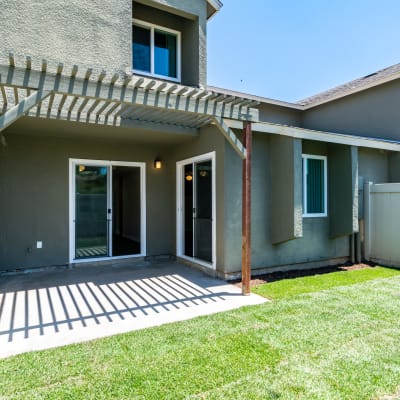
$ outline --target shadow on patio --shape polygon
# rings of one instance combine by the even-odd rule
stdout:
[[[40,272],[2,277],[0,284],[0,357],[31,350],[53,347],[181,320],[262,302],[258,296],[242,297],[239,289],[223,281],[211,278],[200,272],[177,263],[126,263],[122,266],[115,267],[111,266],[81,267],[77,269]]]

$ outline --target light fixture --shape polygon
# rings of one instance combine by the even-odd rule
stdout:
[[[192,174],[188,173],[185,177],[186,180],[190,182],[191,180],[192,182],[193,178]]]
[[[201,170],[199,173],[201,177],[206,177],[208,174],[209,173],[205,170]]]
[[[83,165],[79,165],[79,169],[78,167],[79,171],[80,172],[81,172],[85,171],[86,167]]]
[[[161,169],[162,167],[162,163],[159,157],[157,157],[154,161],[154,168],[157,169]]]

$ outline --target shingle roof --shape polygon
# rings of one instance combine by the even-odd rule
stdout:
[[[349,82],[312,96],[299,101],[296,104],[304,106],[307,109],[341,98],[354,93],[359,92],[378,85],[400,78],[400,63],[396,64],[365,76]]]

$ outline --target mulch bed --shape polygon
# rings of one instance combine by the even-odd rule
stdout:
[[[342,271],[357,270],[367,268],[372,268],[376,265],[371,263],[372,264],[365,263],[355,264],[347,263],[334,266],[310,269],[296,270],[273,272],[254,276],[251,280],[250,287],[256,286],[267,283],[281,280],[286,279],[291,279],[301,277],[323,274],[334,272]],[[231,282],[240,287],[241,287],[241,281],[239,280]]]

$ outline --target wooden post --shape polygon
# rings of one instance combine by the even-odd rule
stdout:
[[[242,295],[250,295],[251,264],[251,161],[252,139],[252,131],[251,122],[245,121],[243,124],[243,145],[246,150],[246,156],[242,163]]]

